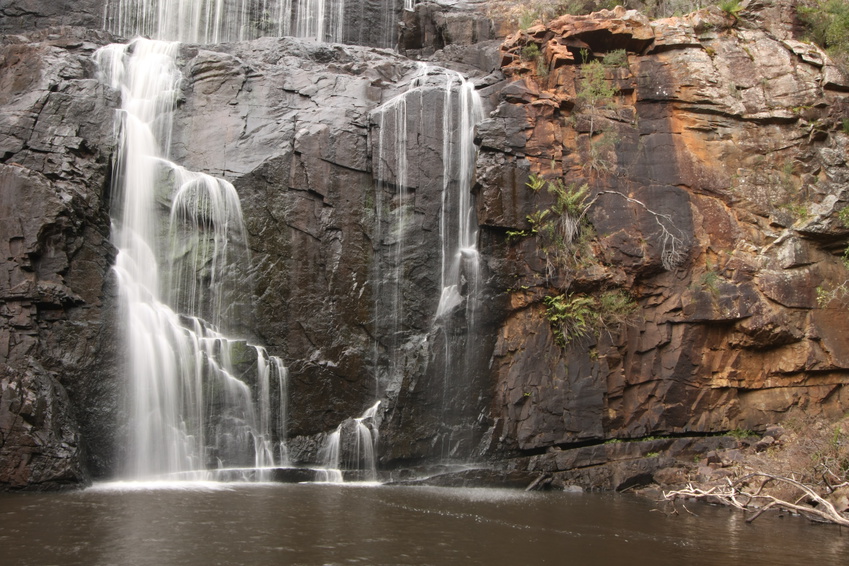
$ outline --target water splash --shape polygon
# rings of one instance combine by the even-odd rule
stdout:
[[[326,471],[324,481],[340,484],[343,480],[343,471],[350,471],[357,472],[359,481],[377,482],[376,454],[379,437],[379,426],[377,420],[377,411],[381,403],[379,400],[359,417],[343,421],[332,433],[328,434],[322,450],[321,459]]]
[[[175,63],[177,44],[138,38],[127,45],[108,45],[94,54],[105,83],[122,92],[122,106],[117,115],[118,154],[113,176],[113,240],[118,250],[116,265],[121,313],[126,322],[130,416],[127,474],[132,478],[171,477],[206,480],[209,468],[252,465],[261,469],[284,461],[285,420],[273,420],[274,406],[285,415],[286,372],[281,361],[260,348],[226,336],[218,328],[227,321],[235,285],[227,280],[246,270],[246,237],[237,194],[229,182],[189,171],[167,160],[173,110],[181,77]],[[162,264],[179,265],[163,292],[159,274]],[[167,231],[156,207],[169,202],[171,209]],[[163,259],[171,250],[171,260]]]

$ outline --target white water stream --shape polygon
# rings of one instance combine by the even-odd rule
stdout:
[[[219,330],[227,323],[228,308],[235,302],[233,277],[244,271],[247,255],[246,238],[238,196],[230,182],[185,169],[167,160],[173,109],[181,79],[175,60],[178,44],[139,38],[126,45],[109,45],[99,50],[95,56],[105,82],[121,93],[122,104],[117,116],[118,156],[113,175],[113,240],[118,250],[115,269],[119,283],[120,305],[125,322],[128,359],[130,412],[127,476],[138,479],[175,476],[185,479],[205,479],[210,468],[251,466],[261,468],[285,464],[286,369],[279,358],[268,355],[264,349],[227,336]],[[171,265],[167,286],[159,278],[162,265]],[[171,206],[168,216],[157,212],[164,202]]]
[[[477,223],[471,189],[474,173],[476,150],[474,143],[475,128],[483,119],[482,101],[474,86],[458,73],[445,71],[443,123],[443,186],[440,222],[441,260],[441,294],[436,313],[436,319],[444,318],[465,301],[468,326],[474,325],[474,312],[478,291],[480,264],[477,246]]]
[[[322,462],[326,469],[325,481],[339,483],[343,481],[342,471],[347,470],[360,471],[361,475],[358,480],[372,482],[377,481],[377,466],[376,455],[379,436],[377,417],[377,410],[381,404],[379,400],[359,417],[347,420],[340,424],[335,431],[327,435],[325,443],[322,449]]]
[[[326,42],[344,42],[346,37],[346,13],[363,20],[362,15],[367,0],[109,0],[105,6],[104,25],[107,30],[126,37],[144,36],[163,40],[206,44],[250,40],[265,36],[277,37],[292,36]],[[389,47],[394,46],[396,31],[397,0],[369,0],[381,4],[377,9],[381,16],[380,46]]]
[[[446,398],[450,388],[455,394],[472,395],[464,387],[473,368],[471,352],[475,350],[476,313],[480,300],[480,260],[477,244],[478,233],[472,188],[476,151],[474,140],[475,127],[483,118],[482,102],[474,86],[458,73],[421,63],[407,89],[375,109],[372,115],[378,130],[375,151],[377,188],[376,208],[377,240],[390,247],[389,266],[376,275],[378,300],[376,306],[377,334],[386,338],[383,347],[387,355],[385,374],[376,376],[376,390],[391,394],[400,387],[407,367],[430,338],[409,335],[407,292],[411,284],[408,246],[420,244],[420,236],[413,231],[422,211],[416,211],[416,191],[427,183],[427,172],[436,177],[431,164],[419,162],[430,155],[417,146],[422,138],[441,139],[441,196],[438,221],[439,283],[431,334],[441,332],[442,348],[444,453],[451,451],[450,431],[470,415],[456,413]],[[387,211],[381,199],[395,191]]]

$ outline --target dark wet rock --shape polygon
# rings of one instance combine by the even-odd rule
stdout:
[[[39,372],[36,368],[20,371],[5,365],[0,365],[0,489],[50,489],[79,487],[90,481],[82,452],[83,448],[79,430],[72,416],[72,408],[66,392],[54,375],[43,370]]]
[[[492,22],[480,8],[480,2],[442,2],[437,0],[416,3],[412,11],[404,11],[400,31],[399,50],[409,56],[416,58],[432,56],[435,52],[455,46],[461,46],[463,51],[480,52],[473,46],[497,38]]]
[[[0,46],[0,101],[4,109],[0,121],[0,188],[0,249],[5,250],[0,259],[0,362],[11,368],[17,388],[32,386],[45,404],[35,413],[19,417],[28,425],[4,441],[5,462],[19,464],[29,458],[52,457],[50,466],[33,463],[38,472],[31,475],[22,469],[10,485],[25,477],[34,485],[49,486],[84,481],[89,471],[98,476],[114,470],[117,415],[119,410],[114,290],[110,269],[115,257],[110,241],[106,197],[112,147],[112,95],[106,96],[97,81],[91,56],[105,34],[72,28],[35,33],[30,39],[17,37]],[[22,440],[27,436],[38,438],[40,457]]]
[[[281,467],[257,469],[247,468],[242,469],[237,468],[218,470],[213,470],[212,475],[216,481],[230,482],[249,481],[269,481],[279,483],[298,483],[322,481],[328,481],[324,471],[308,468]]]

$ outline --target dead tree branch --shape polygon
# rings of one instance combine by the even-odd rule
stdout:
[[[661,246],[661,262],[665,270],[671,271],[678,267],[684,260],[684,243],[682,238],[673,234],[673,229],[683,237],[681,230],[676,227],[670,215],[657,212],[651,209],[643,202],[628,196],[618,191],[604,190],[596,194],[585,206],[581,216],[576,220],[580,221],[601,196],[606,194],[615,195],[641,207],[654,218],[661,231],[659,238]]]
[[[673,502],[678,499],[694,498],[728,505],[754,514],[745,520],[751,523],[769,509],[775,507],[800,514],[812,520],[832,523],[849,527],[849,519],[840,512],[828,501],[822,497],[812,488],[794,479],[761,472],[753,472],[733,481],[728,479],[728,485],[716,486],[705,491],[690,484],[686,488],[663,493],[664,500]],[[771,482],[781,483],[791,486],[799,491],[801,495],[795,502],[786,501],[764,492],[765,485]],[[754,491],[748,491],[749,482],[762,479]]]

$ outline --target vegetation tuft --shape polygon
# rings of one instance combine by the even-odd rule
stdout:
[[[597,296],[577,293],[563,294],[545,297],[546,317],[553,329],[556,342],[563,347],[575,340],[593,335],[597,338],[601,332],[618,330],[621,326],[633,323],[638,307],[632,297],[622,290],[612,290],[604,292]]]
[[[809,39],[825,49],[832,58],[845,70],[849,70],[849,3],[845,0],[802,0],[797,6],[796,10],[799,18],[806,27]]]

